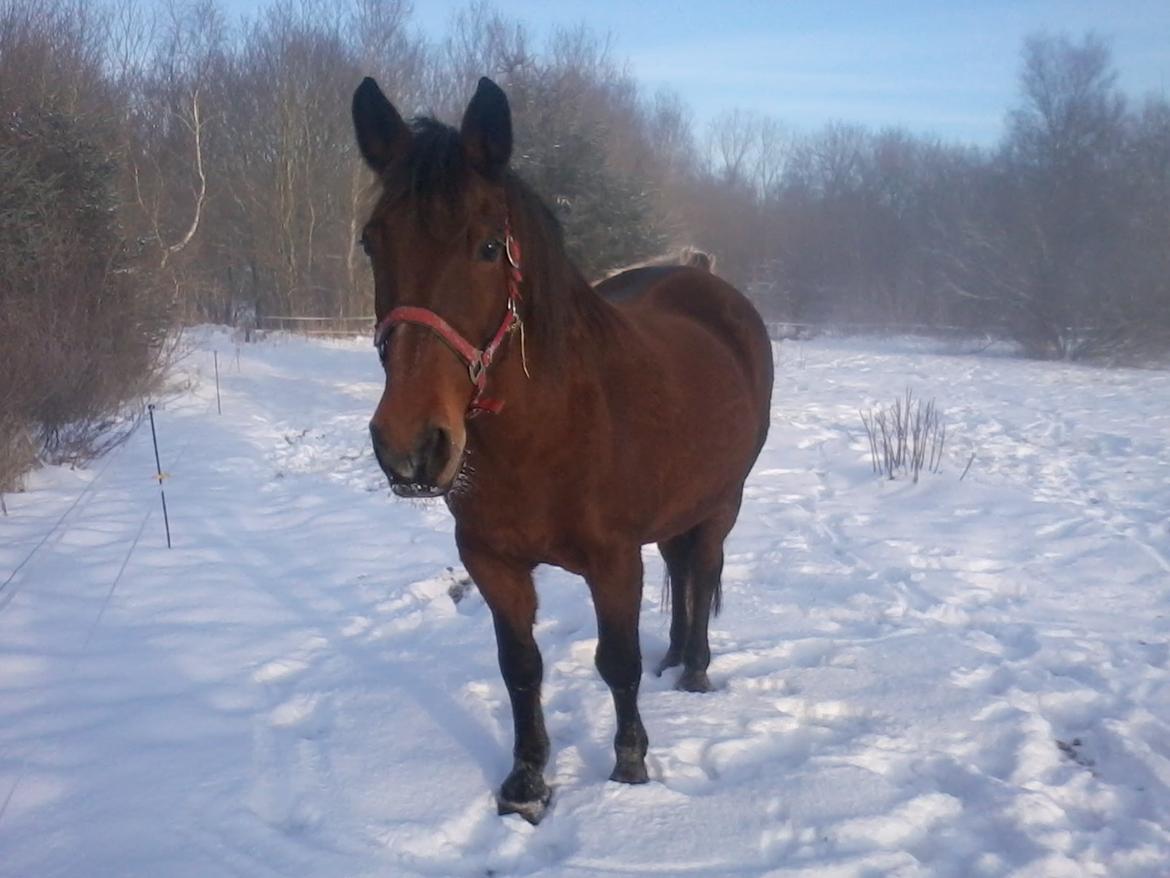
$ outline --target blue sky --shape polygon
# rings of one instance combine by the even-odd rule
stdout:
[[[1170,0],[1115,0],[1106,3],[1075,0],[985,0],[981,2],[853,2],[797,0],[720,3],[713,0],[553,2],[549,0],[494,0],[494,8],[525,23],[538,38],[558,25],[586,24],[611,38],[615,58],[624,59],[648,92],[667,86],[684,96],[701,125],[722,110],[737,106],[775,116],[800,132],[836,119],[874,126],[899,125],[954,141],[991,144],[1001,135],[1005,111],[1014,101],[1020,48],[1025,35],[1038,29],[1078,35],[1091,28],[1110,39],[1122,89],[1134,96],[1170,91]],[[461,0],[416,0],[413,21],[429,37],[441,38]],[[228,0],[229,9],[243,10],[260,8],[264,0]]]

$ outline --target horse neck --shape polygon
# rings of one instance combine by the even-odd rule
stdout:
[[[518,177],[508,183],[513,226],[522,245],[521,262],[529,277],[522,294],[529,300],[523,337],[515,333],[508,342],[511,349],[498,378],[499,393],[511,411],[503,420],[509,428],[479,430],[481,442],[505,445],[512,451],[550,441],[563,443],[582,413],[583,398],[603,380],[597,354],[604,344],[608,326],[612,325],[612,306],[602,300],[564,252],[559,234],[552,230],[541,202]],[[516,353],[526,353],[527,370]],[[515,350],[523,343],[526,351]]]
[[[590,418],[590,408],[596,404],[604,377],[598,352],[604,349],[612,309],[575,270],[569,289],[555,291],[541,289],[533,290],[531,295],[554,294],[565,296],[565,322],[555,334],[541,333],[538,327],[526,326],[523,337],[518,331],[508,339],[509,354],[500,364],[500,372],[489,383],[489,395],[497,395],[504,401],[506,409],[498,424],[491,421],[494,415],[485,415],[471,423],[483,425],[485,430],[473,430],[478,445],[513,455],[548,445],[566,445],[569,435],[580,428],[581,418]]]

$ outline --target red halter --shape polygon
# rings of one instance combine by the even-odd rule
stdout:
[[[519,242],[511,235],[510,222],[505,219],[505,254],[509,264],[507,286],[508,290],[507,309],[497,330],[482,349],[475,347],[438,314],[428,309],[416,306],[401,306],[391,309],[376,326],[374,340],[375,347],[381,346],[389,332],[396,325],[406,323],[424,326],[437,334],[457,356],[466,363],[470,380],[476,391],[469,404],[467,416],[471,418],[485,412],[496,414],[504,407],[504,400],[484,397],[488,369],[506,338],[516,327],[521,330],[523,343],[523,324],[518,310],[521,301],[520,284],[523,278],[520,265],[521,253]]]

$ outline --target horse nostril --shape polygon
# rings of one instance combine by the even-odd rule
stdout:
[[[424,434],[414,457],[416,464],[416,480],[423,484],[434,485],[449,462],[451,451],[451,441],[449,432],[439,427],[432,427]]]
[[[440,476],[451,461],[452,443],[449,432],[443,428],[431,427],[424,431],[411,454],[400,454],[383,441],[383,432],[372,420],[368,426],[376,460],[393,483],[406,484],[422,488],[436,488]]]
[[[383,441],[381,431],[372,420],[369,425],[370,436],[375,458],[380,466],[392,479],[396,477],[406,481],[412,481],[414,476],[414,462],[412,458],[395,455]]]

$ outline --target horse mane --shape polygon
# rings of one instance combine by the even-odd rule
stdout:
[[[603,324],[601,300],[594,295],[588,282],[569,257],[565,245],[561,223],[541,197],[515,171],[509,171],[504,179],[513,230],[522,247],[521,263],[525,281],[521,291],[526,299],[531,324],[526,324],[540,340],[542,346],[556,363],[566,348],[569,330],[583,320],[586,327],[595,328]]]
[[[503,179],[512,231],[521,246],[525,329],[554,364],[560,360],[569,330],[583,316],[588,324],[600,319],[600,305],[590,293],[589,284],[567,255],[561,224],[540,196],[515,172],[508,169]],[[408,155],[382,179],[383,199],[393,200],[409,196],[419,207],[423,223],[433,234],[445,236],[459,233],[468,222],[463,194],[471,172],[458,131],[432,117],[418,117],[411,121],[412,141]]]

